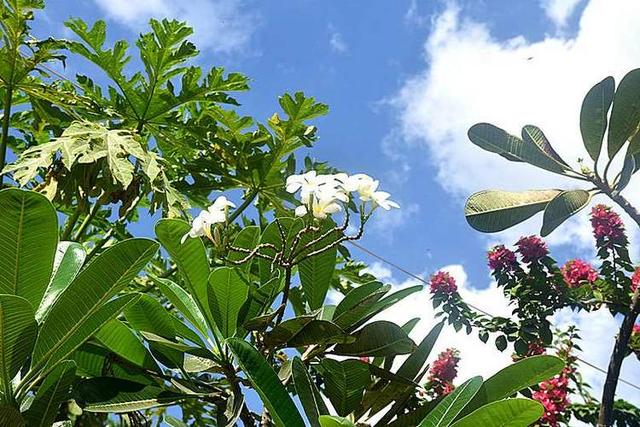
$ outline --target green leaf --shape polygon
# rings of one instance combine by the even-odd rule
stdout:
[[[542,131],[537,126],[531,125],[525,125],[522,130],[522,137],[525,144],[534,145],[547,156],[549,157],[559,164],[559,166],[565,170],[571,169],[555,150]]]
[[[585,97],[582,104],[580,116],[580,128],[584,145],[592,160],[597,161],[600,154],[603,139],[607,126],[607,116],[614,96],[615,82],[613,78],[609,76],[591,88]]]
[[[22,416],[19,410],[13,406],[5,405],[0,405],[0,426],[13,427],[25,427],[25,421]]]
[[[563,175],[568,168],[563,163],[559,162],[550,154],[549,145],[541,142],[539,138],[529,138],[524,141],[489,123],[479,123],[474,125],[469,129],[468,134],[469,139],[476,145],[488,151],[502,155],[510,160],[526,162],[530,164],[549,171]]]
[[[53,262],[57,244],[57,218],[55,210],[46,197],[34,192],[10,188],[0,191],[0,251],[0,293],[20,296],[29,301],[35,311],[39,306],[50,279],[53,267]]]
[[[342,343],[354,340],[340,328],[330,321],[315,319],[315,315],[307,315],[286,320],[278,325],[265,336],[265,344],[270,347],[302,347],[314,344]]]
[[[125,360],[137,366],[159,372],[159,369],[155,361],[139,337],[126,325],[121,321],[117,319],[113,319],[105,324],[95,335],[95,339],[112,352]]]
[[[349,414],[359,406],[365,389],[369,384],[371,380],[368,365],[358,360],[351,359],[339,361],[325,358],[321,361],[320,366],[324,372],[325,386],[325,393],[331,402],[338,415],[345,416]]]
[[[238,338],[230,338],[225,341],[237,358],[239,364],[251,382],[254,388],[259,395],[263,403],[268,409],[276,425],[280,427],[303,427],[305,424],[296,407],[293,401],[280,381],[276,373],[264,357],[250,344]]]
[[[142,410],[160,406],[166,406],[177,403],[186,398],[192,398],[198,396],[178,393],[156,386],[142,384],[127,380],[111,377],[97,377],[79,381],[74,387],[76,399],[84,411],[100,413],[124,413]]]
[[[175,339],[176,333],[174,325],[174,316],[158,301],[154,298],[146,294],[142,294],[135,304],[130,305],[124,312],[125,317],[130,325],[136,330],[140,331],[149,332],[161,337],[171,340]]]
[[[191,227],[185,221],[174,219],[162,219],[155,225],[155,230],[158,240],[167,251],[177,266],[184,280],[184,287],[195,300],[200,310],[205,316],[209,316],[208,297],[208,278],[210,273],[208,260],[203,242],[198,238],[189,238],[181,244],[182,237],[189,232]],[[209,327],[213,327],[213,320],[208,317]]]
[[[321,415],[330,414],[315,384],[302,361],[299,357],[294,357],[292,361],[292,372],[295,388],[303,408],[304,408],[308,421],[312,427],[317,427],[322,426],[322,422],[318,420]]]
[[[424,289],[422,285],[416,285],[399,290],[383,298],[376,302],[367,310],[366,315],[354,324],[351,328],[347,328],[347,330],[351,330],[357,328],[379,313],[396,304],[405,298]]]
[[[584,190],[568,190],[560,193],[549,202],[544,211],[543,222],[541,233],[543,237],[548,235],[565,221],[572,216],[584,208],[588,204],[591,199],[591,192]]]
[[[352,423],[349,419],[341,417],[328,415],[323,415],[318,418],[319,424],[311,424],[314,426],[318,425],[322,427],[356,427],[356,425]]]
[[[68,360],[62,362],[53,369],[38,388],[33,402],[24,415],[27,423],[27,427],[48,427],[53,424],[59,412],[61,403],[68,401],[70,397],[71,387],[75,379],[76,366],[74,362]]]
[[[214,320],[217,327],[223,337],[227,338],[232,336],[236,333],[238,324],[238,317],[241,308],[247,299],[248,295],[248,287],[235,268],[222,267],[213,270],[209,277],[209,306],[211,310],[211,315]]]
[[[531,386],[536,385],[560,373],[565,365],[564,361],[557,357],[546,355],[539,355],[526,358],[507,366],[485,381],[480,390],[462,414],[465,415],[485,404],[503,399],[513,395],[517,392]]]
[[[336,232],[331,234],[306,250],[302,254],[303,259],[298,265],[298,269],[303,292],[311,310],[319,309],[324,303],[334,272],[337,254],[337,247],[332,248],[314,256],[308,257],[304,255],[310,251],[321,249],[336,241],[338,237]],[[322,224],[319,231],[306,233],[300,242],[300,246],[304,247],[311,241],[320,237],[335,226],[334,222],[326,220]]]
[[[608,150],[609,158],[612,159],[625,143],[630,138],[637,132],[640,121],[640,69],[635,69],[626,74],[620,82],[613,98],[613,104],[611,113],[608,137]]]
[[[478,409],[469,415],[454,423],[451,427],[474,427],[478,426],[489,427],[515,427],[528,426],[534,423],[542,416],[544,409],[542,405],[538,402],[530,399],[518,398],[512,398],[493,402]]]
[[[418,381],[421,379],[416,377],[421,371],[433,348],[444,326],[444,322],[440,322],[431,329],[431,330],[420,343],[416,349],[403,363],[397,371],[397,375],[406,378]]]
[[[169,279],[159,278],[150,276],[163,294],[191,323],[194,327],[204,334],[207,334],[208,330],[204,316],[198,307],[197,303],[191,295],[181,287]]]
[[[383,286],[380,282],[375,281],[364,284],[353,289],[342,299],[335,309],[332,321],[341,327],[346,328],[351,326],[360,321],[381,298],[391,289],[390,285]]]
[[[553,198],[560,194],[562,190],[532,190],[520,192],[512,192],[497,190],[485,190],[475,193],[469,197],[465,206],[465,215],[469,224],[478,231],[490,233],[502,231],[526,220],[544,209]]]
[[[108,321],[115,316],[129,304],[135,302],[137,295],[128,295],[112,300],[114,296],[128,284],[147,263],[158,249],[157,243],[147,239],[128,239],[109,248],[99,255],[84,269],[79,274],[60,296],[43,323],[33,352],[32,367],[46,364],[50,366],[68,356],[79,346],[96,332]]]
[[[472,378],[456,388],[453,392],[444,397],[440,402],[422,421],[419,426],[422,427],[444,427],[449,426],[458,415],[473,398],[481,387],[482,383],[482,377],[477,376]]]
[[[20,370],[27,360],[32,350],[36,340],[37,330],[37,325],[34,316],[33,308],[26,299],[13,295],[0,294],[0,350],[0,365],[1,381],[5,395],[11,388],[10,384],[12,380]]]
[[[366,325],[361,329],[354,333],[356,339],[354,343],[339,344],[335,347],[334,352],[339,355],[354,356],[392,356],[400,354],[407,354],[413,352],[416,348],[415,344],[402,329],[400,326],[388,321],[377,321]]]
[[[79,243],[71,242],[59,242],[54,260],[52,276],[41,303],[36,313],[36,319],[39,323],[44,319],[55,302],[62,292],[67,288],[78,273],[84,263],[86,257],[86,253],[83,247]]]

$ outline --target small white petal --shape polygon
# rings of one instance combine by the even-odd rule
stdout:
[[[306,215],[308,211],[307,210],[306,206],[302,205],[297,207],[296,207],[294,212],[297,217],[301,217]]]

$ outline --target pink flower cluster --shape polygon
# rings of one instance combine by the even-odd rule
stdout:
[[[439,271],[432,275],[429,282],[430,292],[434,294],[437,293],[452,294],[457,291],[457,287],[455,279],[448,272],[444,271]]]
[[[522,258],[523,262],[528,263],[539,261],[539,260],[548,255],[549,251],[545,242],[538,236],[533,235],[531,236],[521,237],[516,244],[518,248],[517,252],[519,252]]]
[[[640,284],[640,267],[638,267],[634,272],[631,279],[631,292],[634,293]]]
[[[440,353],[436,361],[434,361],[429,371],[429,382],[434,392],[440,396],[446,395],[454,390],[453,381],[457,375],[457,367],[460,359],[458,350],[450,348],[443,352]]]
[[[516,257],[514,253],[503,245],[497,245],[491,249],[488,253],[488,264],[491,270],[495,272],[507,271],[511,271],[516,264]]]
[[[593,207],[591,214],[591,222],[594,236],[596,239],[599,245],[608,246],[614,243],[617,243],[626,239],[624,225],[619,215],[608,206],[600,204]]]
[[[637,323],[633,325],[632,335],[635,335],[640,334],[640,323]]]
[[[561,269],[564,280],[568,287],[573,288],[577,288],[586,283],[592,284],[598,277],[597,271],[588,263],[579,259],[569,260]]]
[[[558,418],[566,409],[570,402],[568,396],[569,375],[572,371],[572,368],[565,368],[561,374],[549,380],[539,384],[539,389],[533,393],[533,398],[541,403],[544,407],[544,412],[541,418],[542,421],[552,427],[558,426]]]

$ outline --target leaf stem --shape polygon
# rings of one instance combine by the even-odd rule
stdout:
[[[83,235],[90,224],[100,209],[101,205],[98,199],[94,205],[93,205],[81,224],[75,236],[74,241],[78,241]]]
[[[6,155],[8,143],[10,122],[11,107],[11,103],[13,94],[13,88],[10,84],[6,89],[6,90],[3,108],[2,133],[0,143],[0,172],[3,170],[6,163]],[[4,187],[3,186],[4,176],[0,175],[0,188]]]
[[[245,199],[241,205],[228,217],[228,222],[231,223],[237,219],[241,214],[253,201],[258,194],[259,190],[255,188],[246,194]]]
[[[83,204],[79,202],[77,207],[73,214],[68,217],[66,223],[65,227],[61,236],[61,240],[68,240],[72,233],[73,229],[79,218],[83,209]]]

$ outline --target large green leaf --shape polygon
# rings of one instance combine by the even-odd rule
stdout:
[[[95,335],[95,339],[112,352],[125,360],[137,366],[156,371],[160,370],[155,361],[139,337],[126,325],[121,321],[117,319],[113,319],[105,324]]]
[[[21,414],[19,410],[13,406],[1,404],[0,407],[0,426],[5,427],[25,427],[25,421]]]
[[[520,192],[513,192],[497,190],[485,190],[472,194],[465,204],[465,215],[469,224],[478,231],[490,233],[502,231],[526,220],[544,209],[553,198],[560,194],[562,190],[532,190]]]
[[[237,358],[238,362],[262,400],[263,404],[267,407],[276,425],[280,427],[303,427],[305,424],[294,403],[267,360],[250,344],[239,338],[230,338],[225,341]]]
[[[359,406],[365,389],[369,384],[371,380],[369,369],[367,364],[355,359],[351,359],[339,361],[325,358],[321,362],[320,366],[323,371],[325,382],[325,393],[331,402],[338,415],[345,416],[349,414]]]
[[[362,320],[372,309],[379,300],[391,289],[391,285],[384,285],[379,282],[371,282],[362,285],[351,290],[340,302],[337,306],[334,312],[332,321],[341,327],[346,329],[351,327]]]
[[[305,411],[308,420],[311,426],[315,427],[319,427],[323,424],[318,420],[321,415],[329,414],[328,410],[315,384],[301,359],[296,356],[292,361],[292,372],[295,388],[301,403]]]
[[[71,387],[75,379],[76,366],[74,362],[68,360],[62,362],[53,369],[38,388],[33,402],[24,415],[28,427],[48,427],[52,425],[56,418],[60,409],[60,404],[69,400],[71,393]]]
[[[543,222],[541,233],[543,237],[548,235],[566,220],[584,208],[588,204],[591,199],[591,192],[584,190],[568,190],[560,193],[549,202],[544,211]]]
[[[209,316],[208,301],[208,279],[210,271],[207,257],[204,245],[200,238],[188,238],[183,244],[181,242],[182,237],[191,230],[189,224],[181,220],[173,219],[162,219],[155,225],[155,230],[157,238],[176,264],[183,278],[185,288],[195,300],[200,310],[205,316]],[[209,326],[213,327],[212,319],[208,318],[210,322]]]
[[[34,192],[11,188],[0,190],[0,253],[0,293],[16,295],[23,297],[30,303],[35,311],[39,306],[51,276],[58,237],[57,218],[55,210],[45,196]]]
[[[559,166],[565,170],[571,169],[552,146],[550,142],[542,131],[537,126],[531,125],[525,125],[522,130],[522,137],[525,144],[534,145],[547,156],[557,162]]]
[[[318,422],[321,427],[356,427],[356,425],[348,419],[343,417],[334,416],[328,415],[323,415],[318,418]],[[315,426],[317,424],[311,424]]]
[[[154,407],[171,405],[187,398],[193,398],[198,396],[178,393],[156,386],[142,384],[118,378],[108,377],[97,377],[80,381],[73,387],[77,399],[84,411],[103,413],[123,413],[137,411]]]
[[[314,310],[322,307],[332,279],[336,262],[337,246],[311,257],[305,257],[306,253],[324,248],[337,240],[337,234],[335,232],[311,246],[302,253],[303,259],[298,265],[298,268],[302,289],[310,308]],[[303,247],[313,240],[318,238],[335,226],[334,222],[327,220],[322,223],[319,231],[305,234],[299,245]]]
[[[397,371],[397,375],[402,377],[419,381],[421,379],[416,377],[421,371],[435,344],[444,326],[444,322],[440,322],[431,329],[431,330],[420,343],[416,349],[403,363]]]
[[[190,321],[192,325],[202,333],[206,335],[208,330],[205,318],[193,297],[181,287],[172,281],[168,279],[152,277],[152,278],[160,290],[175,307]]]
[[[477,376],[470,379],[458,387],[451,393],[444,398],[440,402],[422,421],[419,426],[422,427],[448,427],[458,415],[473,398],[480,388],[483,382],[481,377]]]
[[[354,333],[355,341],[351,343],[339,344],[335,347],[334,351],[336,354],[350,356],[392,356],[400,354],[407,354],[413,352],[416,348],[415,344],[402,329],[402,328],[394,323],[387,321],[376,321],[366,325],[361,329]]]
[[[213,270],[209,277],[209,286],[208,290],[209,306],[211,311],[211,315],[219,331],[224,338],[233,336],[236,332],[239,313],[248,296],[248,287],[236,269],[227,267],[223,267]]]
[[[526,358],[507,366],[485,381],[473,400],[465,409],[461,415],[465,415],[485,404],[503,399],[513,395],[519,391],[537,384],[550,378],[560,373],[565,365],[564,361],[557,357],[546,355],[539,355]]]
[[[364,316],[363,316],[350,327],[344,329],[350,331],[357,328],[379,313],[393,306],[405,298],[424,289],[422,285],[416,285],[400,289],[377,301],[368,308]]]
[[[62,360],[96,332],[108,321],[115,316],[129,304],[137,300],[138,295],[126,295],[115,300],[111,299],[130,282],[147,263],[158,249],[157,243],[147,239],[129,239],[112,246],[99,255],[80,273],[60,296],[43,323],[33,352],[32,367],[45,364],[51,365]]]
[[[479,123],[474,125],[469,129],[468,134],[469,139],[476,145],[490,152],[497,153],[510,160],[526,162],[530,164],[555,173],[562,174],[569,168],[567,166],[559,162],[549,154],[548,147],[538,144],[534,139],[522,140],[489,123]]]
[[[609,76],[591,88],[585,97],[582,104],[580,116],[580,128],[584,145],[590,157],[596,162],[600,154],[603,138],[606,131],[608,113],[614,96],[615,84],[614,78]]]
[[[355,340],[347,334],[339,327],[330,321],[315,319],[314,315],[310,316],[302,316],[286,320],[278,325],[265,336],[265,344],[270,347],[301,347],[314,344],[343,343]]]
[[[474,427],[478,426],[489,427],[519,427],[532,425],[537,420],[541,417],[544,411],[543,405],[534,400],[521,398],[514,398],[493,402],[478,409],[469,415],[454,423],[451,427]]]
[[[175,317],[157,300],[149,295],[142,294],[136,303],[129,306],[124,312],[125,317],[128,322],[135,330],[149,332],[161,337],[171,340],[175,339],[176,331],[174,324]]]
[[[3,376],[0,378],[4,391],[10,390],[11,381],[20,370],[32,351],[36,339],[37,331],[37,326],[34,315],[33,308],[27,300],[21,297],[13,295],[0,294],[0,374]]]
[[[608,136],[608,151],[609,157],[611,160],[622,147],[636,132],[640,123],[640,69],[635,69],[626,74],[619,84],[614,96],[610,120]]]
[[[59,296],[70,284],[76,276],[84,263],[86,257],[86,253],[83,247],[79,243],[71,242],[59,242],[54,261],[52,276],[41,303],[36,313],[36,319],[39,323],[44,319]]]

